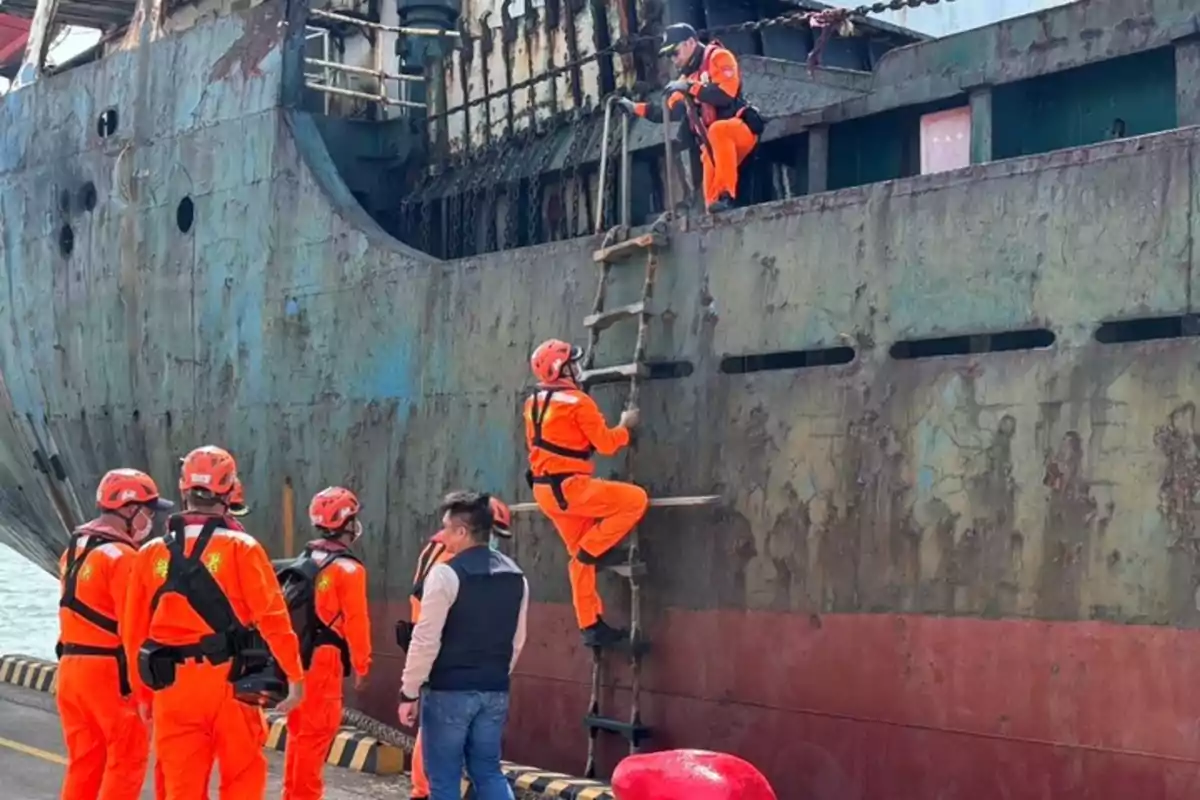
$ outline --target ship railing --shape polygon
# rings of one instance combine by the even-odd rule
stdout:
[[[392,97],[387,90],[390,82],[398,82],[403,89],[405,84],[422,83],[426,78],[422,75],[388,72],[384,67],[384,48],[380,46],[380,33],[388,33],[400,36],[417,36],[455,39],[460,37],[459,31],[388,25],[320,9],[310,9],[309,17],[348,24],[374,32],[371,54],[373,65],[369,67],[357,66],[328,60],[309,57],[304,58],[306,66],[320,69],[326,77],[322,80],[306,71],[305,84],[307,88],[327,94],[375,102],[385,105],[405,108],[424,109],[427,105],[402,98]],[[377,92],[371,92],[335,86],[332,73],[342,73],[376,79]]]
[[[610,137],[613,131],[612,118],[615,103],[621,98],[618,94],[612,94],[606,99],[603,125],[596,207],[596,234],[603,233],[605,218],[605,203],[607,165],[610,148]],[[628,115],[621,113],[621,122],[619,224],[628,229],[631,212],[631,188],[630,171],[631,165],[629,141],[630,121]],[[666,171],[665,205],[668,215],[673,211],[675,190],[674,161],[671,132],[669,98],[664,96],[662,100],[662,110],[664,122],[661,126],[664,136]]]

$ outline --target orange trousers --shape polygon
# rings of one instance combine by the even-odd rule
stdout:
[[[412,785],[410,800],[420,798],[427,800],[431,795],[430,785],[423,764],[423,748],[419,726],[412,755],[411,781]]]
[[[343,704],[343,677],[340,651],[335,646],[316,647],[310,668],[306,674],[305,695],[299,706],[288,714],[284,777],[282,797],[286,800],[321,800],[324,792],[323,770],[333,741],[340,727]]]
[[[708,147],[701,146],[701,159],[703,171],[703,185],[706,207],[717,201],[722,193],[728,193],[731,198],[737,198],[738,170],[741,164],[756,146],[758,139],[740,118],[732,118],[713,122],[707,129]]]
[[[562,485],[562,491],[567,501],[567,509],[561,509],[550,485],[534,484],[534,497],[540,508],[553,522],[571,557],[569,572],[573,603],[580,629],[589,628],[603,613],[603,605],[596,587],[596,566],[580,563],[576,556],[581,549],[594,556],[599,556],[618,544],[638,524],[648,507],[649,499],[645,490],[633,484],[611,481],[580,475],[567,478]]]
[[[423,763],[423,749],[418,720],[418,728],[414,743],[414,747],[411,758],[411,787],[410,800],[420,799],[425,800],[431,796],[431,790]],[[415,623],[419,620],[421,605],[420,600],[415,597],[410,597],[411,620]]]
[[[154,787],[154,794],[155,800],[166,800],[166,786],[161,759],[156,757],[154,761],[154,773],[153,777]],[[210,783],[210,778],[207,776],[204,782],[205,789],[204,793],[198,796],[197,800],[208,800],[207,788]]]
[[[156,754],[161,763],[167,800],[193,800],[208,797],[208,784],[215,759],[220,763],[219,797],[223,800],[243,800],[263,797],[266,791],[267,761],[263,752],[267,731],[262,710],[234,700],[231,684],[227,680],[229,667],[188,662],[177,667],[175,684],[155,693],[153,704],[153,736]]]
[[[148,733],[132,698],[122,698],[119,692],[119,675],[115,659],[105,657],[66,655],[59,663],[56,701],[60,714],[68,758],[60,800],[135,800],[140,796],[146,773],[149,756]]]

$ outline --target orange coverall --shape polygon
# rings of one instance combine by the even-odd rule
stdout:
[[[698,107],[698,123],[689,125],[700,145],[705,203],[709,207],[726,193],[731,200],[737,198],[738,168],[758,143],[758,138],[742,119],[746,106],[741,96],[740,70],[735,54],[713,41],[703,49],[700,67],[684,78],[692,83],[689,93]],[[672,121],[684,119],[687,113],[682,92],[673,92],[666,101]],[[637,103],[634,108],[637,116],[656,122],[662,122],[661,104]]]
[[[334,645],[322,644],[315,648],[307,675],[305,696],[298,707],[288,714],[283,800],[320,800],[324,793],[323,769],[332,743],[341,724],[344,674],[341,650]],[[352,671],[361,678],[367,676],[371,661],[371,641],[365,566],[351,558],[340,558],[319,573],[315,588],[316,612],[320,620],[347,642]],[[313,542],[314,555],[321,552],[336,553],[337,549]]]
[[[118,661],[114,655],[78,655],[65,652],[60,660],[56,700],[62,722],[68,759],[60,800],[134,800],[141,795],[149,756],[148,732],[138,713],[135,697],[121,694]],[[75,595],[78,601],[117,625],[136,553],[132,545],[103,535],[101,543],[75,564]],[[59,608],[60,641],[68,651],[73,647],[114,649],[121,647],[121,638],[69,608]],[[77,559],[96,535],[92,533],[75,541],[74,549]],[[64,593],[67,587],[66,572],[68,552],[59,560]]]
[[[154,539],[142,547],[131,578],[124,608],[123,640],[131,666],[131,683],[141,703],[152,702],[154,748],[162,766],[167,800],[195,800],[206,796],[214,759],[220,762],[220,799],[229,800],[264,797],[268,765],[262,750],[267,736],[263,711],[235,700],[228,678],[230,664],[215,665],[189,660],[177,666],[175,684],[153,694],[141,681],[136,667],[139,648],[148,638],[167,646],[192,645],[213,632],[181,595],[164,593],[156,611],[151,612],[151,600],[166,578],[169,552],[163,539]],[[290,683],[304,679],[299,647],[271,562],[261,544],[244,532],[223,527],[216,530],[202,558],[242,624],[257,627]],[[185,553],[191,553],[206,515],[187,514]]]
[[[593,478],[594,465],[584,453],[592,448],[604,455],[612,455],[629,443],[629,431],[623,427],[609,428],[594,399],[576,387],[542,387],[526,400],[524,411],[526,441],[534,480],[533,493],[540,509],[551,519],[571,556],[569,571],[573,603],[580,629],[594,625],[603,613],[603,605],[596,587],[595,565],[582,563],[576,557],[581,550],[597,558],[618,544],[638,523],[649,505],[646,490],[636,485]],[[542,442],[554,448],[580,452],[572,456],[555,453],[537,444],[539,421]],[[553,484],[537,481],[550,476],[558,476],[561,502]]]
[[[410,597],[411,621],[414,625],[419,621],[421,601],[418,595],[425,578],[436,564],[448,562],[455,555],[447,550],[444,544],[431,540],[420,553],[413,583],[413,592]],[[419,726],[412,756],[411,779],[412,783],[411,800],[428,800],[431,794],[431,789],[424,769],[422,741]]]

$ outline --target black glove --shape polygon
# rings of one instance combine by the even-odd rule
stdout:
[[[691,82],[686,79],[681,78],[668,83],[664,88],[664,93],[669,95],[675,92],[688,93]]]

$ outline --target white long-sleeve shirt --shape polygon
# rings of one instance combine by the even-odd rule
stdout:
[[[457,573],[444,562],[434,566],[426,576],[422,589],[420,617],[413,632],[401,681],[401,692],[406,697],[415,698],[428,679],[434,663],[440,651],[442,634],[448,613],[457,598],[460,584]],[[523,589],[519,615],[513,641],[513,651],[509,667],[510,675],[526,642],[526,623],[529,594],[528,580],[522,575]]]

